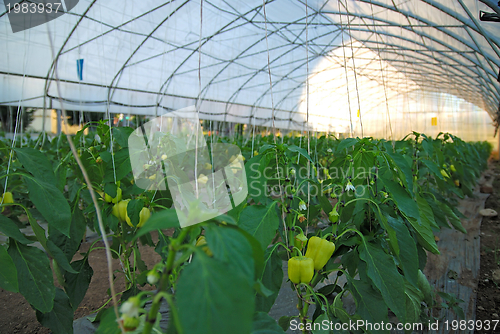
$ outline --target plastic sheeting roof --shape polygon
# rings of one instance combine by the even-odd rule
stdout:
[[[479,22],[479,10],[500,13],[500,8],[491,0],[340,0],[285,0],[263,1],[209,0],[200,1],[180,0],[165,1],[159,0],[82,0],[68,13],[50,22],[13,34],[8,15],[0,5],[0,104],[21,105],[35,107],[60,108],[60,98],[68,110],[157,115],[195,104],[200,97],[200,118],[302,130],[307,129],[357,133],[365,127],[365,136],[370,126],[392,131],[408,121],[408,114],[455,111],[461,109],[487,113],[496,120],[500,99],[500,88],[497,80],[500,61],[500,22]],[[83,59],[82,81],[77,71],[77,59]],[[60,83],[57,88],[55,69]]]

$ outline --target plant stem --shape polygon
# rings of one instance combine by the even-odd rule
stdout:
[[[161,303],[162,298],[168,286],[169,282],[169,276],[172,271],[174,267],[175,258],[178,250],[184,240],[191,229],[187,227],[187,228],[182,229],[180,234],[177,239],[172,240],[169,246],[169,251],[166,263],[166,267],[161,277],[160,281],[160,285],[157,294],[158,298],[154,298],[151,308],[146,318],[145,327],[144,325],[143,334],[150,334],[153,326],[155,324],[157,316]],[[182,329],[180,325],[178,317],[176,315],[178,310],[173,310],[172,307],[174,304],[167,299],[171,307],[171,312],[174,319],[175,325],[179,333],[182,333]]]

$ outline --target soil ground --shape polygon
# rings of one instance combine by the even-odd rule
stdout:
[[[16,294],[0,289],[0,334],[22,333],[31,334],[48,334],[52,332],[48,329],[39,324],[36,318],[36,312],[24,298],[21,294]],[[89,288],[85,297],[75,313],[74,320],[90,314],[97,310],[109,300],[109,296],[107,292],[109,285],[105,251],[102,249],[98,249],[91,252],[89,258],[89,263],[94,272]],[[141,257],[150,269],[161,259],[160,255],[155,252],[153,248],[140,246]],[[118,277],[115,281],[115,289],[117,292],[125,290],[125,281],[123,277]],[[79,253],[87,252],[92,243],[87,242],[82,244]],[[120,268],[120,264],[118,260],[113,260],[113,269],[116,270]],[[102,242],[98,242],[94,247],[104,247]],[[78,253],[73,260],[77,260],[82,258]],[[153,239],[157,241],[157,237],[153,236]]]
[[[477,295],[476,320],[487,321],[500,320],[500,223],[500,216],[495,217],[483,217],[481,228],[481,242],[480,265],[480,270]],[[500,214],[500,163],[495,161],[492,165],[495,176],[493,184],[493,192],[487,200],[485,204],[485,208],[493,209]],[[476,330],[476,333],[500,333],[500,322],[495,331]]]
[[[476,320],[499,320],[500,310],[500,216],[496,217],[484,217],[481,226],[481,244],[479,282],[477,292]],[[51,331],[41,326],[36,319],[35,312],[21,295],[8,292],[0,289],[0,334],[22,333],[29,334],[47,334]],[[101,307],[109,298],[107,291],[109,287],[105,255],[104,250],[100,249],[92,252],[89,258],[90,264],[95,271],[87,294],[75,313],[74,320],[94,312]],[[486,202],[485,208],[490,208],[500,213],[500,163],[494,162],[492,166],[495,176],[495,180],[493,184],[493,192]],[[148,247],[141,247],[142,258],[150,268],[160,260],[160,256]],[[124,281],[122,277],[116,280],[116,289],[121,292],[124,288]],[[90,243],[84,243],[79,251],[84,252],[90,247]],[[495,333],[495,331],[477,331],[474,333]],[[113,265],[114,269],[119,269],[119,264],[116,260]],[[497,329],[500,334],[500,324]]]

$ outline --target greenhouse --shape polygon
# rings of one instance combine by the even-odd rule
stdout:
[[[4,0],[0,8],[0,187],[0,333],[182,333],[186,334],[307,333],[500,333],[500,270],[497,214],[500,196],[500,2],[489,0],[272,0],[254,1]]]

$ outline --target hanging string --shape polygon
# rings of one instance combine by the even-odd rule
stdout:
[[[267,0],[263,0],[263,11],[265,27],[265,36],[267,55],[269,81],[270,87],[270,91],[272,111],[272,119],[273,135],[274,143],[276,146],[276,139],[275,116],[275,110],[274,105],[273,90],[270,62],[270,56],[268,38],[267,18],[265,6]],[[278,187],[280,194],[281,202],[284,203],[283,193],[281,189],[281,182],[280,178],[281,178],[278,159],[278,155],[276,155],[276,162],[278,183]],[[285,243],[288,248],[289,244],[287,229],[285,219],[285,209],[282,205],[281,212],[282,210],[282,218],[283,222],[285,239]]]
[[[373,28],[375,33],[377,52],[379,59],[380,68],[385,98],[386,110],[389,126],[391,137],[392,140],[394,145],[394,137],[392,127],[390,114],[389,109],[388,97],[387,93],[386,84],[383,68],[382,63],[382,59],[379,46],[378,40],[379,34],[377,33],[374,15],[372,0],[370,0],[370,4],[372,15]]]
[[[26,74],[26,70],[28,58],[27,56],[31,43],[28,43],[28,50],[24,52],[23,71],[23,75],[21,87],[21,96],[17,107],[16,122],[15,120],[14,131],[13,136],[11,144],[11,149],[9,153],[9,157],[8,162],[6,176],[3,193],[7,192],[10,169],[12,162],[13,156],[13,152],[16,144],[18,131],[20,122],[19,121],[20,117],[23,113],[23,107],[21,107],[21,102],[24,98],[24,89]],[[12,130],[12,126],[13,118],[11,112],[10,119],[10,126]],[[30,28],[27,32],[28,34],[28,40],[30,40],[31,32]],[[4,199],[3,196],[0,200],[0,204],[3,204]],[[24,34],[26,38],[26,29]],[[9,110],[12,110],[10,106],[9,105]],[[45,120],[42,121],[45,122]]]
[[[310,137],[309,114],[309,65],[308,42],[308,5],[307,0],[305,0],[305,31],[306,67],[306,114],[307,136],[307,151],[309,156],[311,156],[310,145]],[[307,230],[309,224],[310,208],[311,195],[310,188],[310,183],[307,183],[308,191],[307,205],[306,230]],[[310,174],[311,164],[308,158],[307,163],[308,178],[310,178]]]
[[[201,99],[201,94],[202,90],[201,86],[201,55],[202,57],[201,48],[201,44],[203,29],[202,31],[203,23],[203,0],[200,0],[200,29],[199,33],[198,56],[198,95],[196,105],[196,110],[198,118],[197,117],[198,121],[196,125],[195,134],[195,164],[194,169],[196,198],[200,197],[199,196],[198,170],[198,153],[199,131],[201,126],[199,120],[199,115]]]
[[[353,71],[355,83],[356,93],[358,106],[358,110],[360,122],[361,133],[361,137],[364,137],[362,118],[360,99],[358,84],[354,53],[353,45],[353,41],[350,23],[350,18],[349,20],[350,13],[348,7],[348,1],[346,1],[345,6],[346,11],[348,16],[347,24],[349,33],[350,41],[351,55],[353,66]]]
[[[113,143],[114,141],[112,128],[113,126],[111,119],[110,106],[111,102],[110,100],[112,87],[110,85],[109,90],[109,91],[107,95],[106,110],[106,117],[108,118],[108,122],[110,137],[110,145],[113,174],[114,179],[114,183],[117,184],[116,167],[115,162],[114,151],[114,147]],[[103,26],[101,23],[100,27],[101,31],[101,36],[105,35],[104,34]],[[103,17],[101,9],[101,7],[99,7],[100,14],[101,18]],[[104,50],[104,42],[101,43],[101,49]],[[104,51],[101,59],[105,59]],[[106,66],[104,66],[103,70],[106,71]],[[118,55],[116,53],[116,59],[114,60],[117,60]],[[102,37],[101,40],[102,41]]]
[[[114,283],[114,277],[113,273],[111,249],[106,234],[103,222],[102,215],[92,183],[85,168],[82,163],[71,137],[69,135],[66,122],[64,122],[67,140],[74,157],[82,173],[91,196],[92,201],[95,207],[98,224],[104,245],[107,263],[108,275],[108,279],[110,286],[110,291],[113,302],[113,307],[116,318],[119,319],[118,303]],[[58,77],[57,66],[58,64],[55,58],[54,46],[49,29],[49,25],[47,25],[47,33],[50,47],[54,61],[54,75],[61,111],[64,119],[67,119],[67,114],[62,101],[60,82]],[[121,332],[126,333],[122,322],[118,322]]]
[[[347,66],[347,62],[345,50],[344,39],[344,30],[342,20],[341,8],[340,1],[338,3],[338,8],[340,21],[341,29],[341,35],[342,47],[344,62],[344,66],[346,78],[346,82],[347,96],[349,112],[350,128],[350,137],[353,137],[354,133],[352,118],[351,104],[350,100],[349,81],[348,71]],[[349,16],[348,19],[349,21]]]
[[[254,152],[255,148],[254,149],[255,137],[255,129],[256,131],[255,118],[253,117],[251,117],[252,127],[252,157],[254,156]],[[254,108],[253,106],[252,108]]]
[[[81,130],[83,123],[83,110],[82,97],[81,84],[81,80],[79,80],[78,83],[78,89],[80,97],[79,102],[79,126]],[[85,143],[85,139],[84,136],[81,136],[80,141],[80,145],[83,147]],[[81,59],[81,46],[79,46],[78,49],[78,59]],[[83,63],[81,68],[82,74],[83,77]]]

